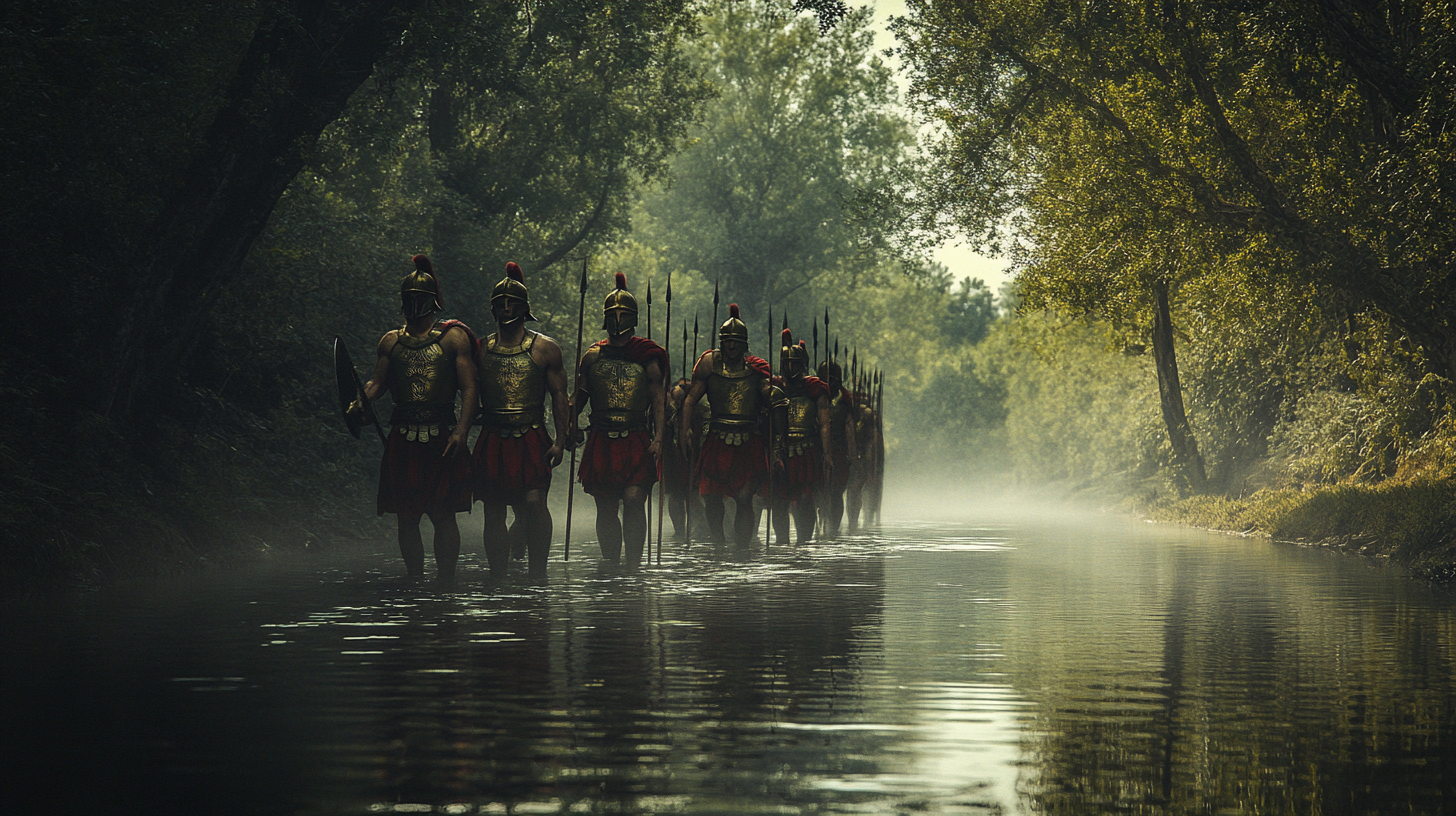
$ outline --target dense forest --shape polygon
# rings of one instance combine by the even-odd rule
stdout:
[[[914,0],[894,23],[895,53],[876,51],[872,10],[830,1],[274,0],[18,1],[0,11],[6,199],[0,226],[17,270],[3,381],[9,419],[0,429],[3,570],[11,579],[145,569],[386,533],[371,513],[379,450],[352,440],[337,417],[329,345],[339,335],[358,357],[399,320],[397,290],[413,253],[429,253],[440,273],[446,314],[489,332],[489,292],[509,260],[524,267],[540,329],[571,344],[582,267],[597,303],[617,270],[657,297],[652,330],[679,365],[688,345],[708,347],[714,286],[743,307],[757,354],[781,321],[866,368],[884,370],[890,478],[941,470],[973,486],[989,475],[1174,520],[1391,552],[1442,575],[1455,537],[1456,211],[1456,23],[1445,4],[1391,0],[1117,3]],[[935,245],[957,238],[1011,260],[1017,277],[1000,292],[930,260]],[[664,323],[668,275],[674,292],[672,326]]]

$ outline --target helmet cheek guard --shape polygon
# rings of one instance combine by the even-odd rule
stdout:
[[[618,271],[614,277],[616,288],[605,297],[603,308],[604,318],[602,328],[612,335],[617,336],[629,333],[637,327],[638,309],[636,299],[627,289],[625,274]]]
[[[749,341],[747,324],[742,321],[738,304],[734,303],[729,305],[729,318],[720,326],[719,333],[720,341],[736,340],[743,343],[746,347]]]
[[[421,254],[412,256],[416,269],[407,275],[401,283],[401,309],[407,318],[417,318],[426,316],[442,309],[442,301],[438,281],[434,274],[433,267],[427,256]]]
[[[532,321],[536,320],[530,309],[528,292],[521,269],[514,261],[506,264],[506,277],[496,284],[492,291],[491,302],[493,308],[500,301],[509,299],[520,303],[520,308],[515,317],[508,322],[513,323],[527,320]]]

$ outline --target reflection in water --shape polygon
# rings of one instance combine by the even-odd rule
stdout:
[[[1441,813],[1456,809],[1455,598],[1357,561],[1197,533],[1082,523],[1055,528],[909,524],[834,545],[747,551],[699,546],[634,575],[599,569],[589,562],[553,563],[549,585],[491,588],[477,582],[447,593],[397,582],[389,552],[362,555],[323,573],[308,560],[231,573],[10,601],[2,611],[5,812],[224,813],[533,812],[840,813]]]

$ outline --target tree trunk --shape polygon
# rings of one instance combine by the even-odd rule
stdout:
[[[1162,415],[1168,431],[1175,461],[1192,492],[1201,494],[1206,488],[1206,478],[1203,460],[1198,450],[1196,440],[1188,423],[1183,401],[1174,344],[1174,338],[1168,296],[1168,283],[1158,279],[1153,285],[1155,300],[1155,313],[1152,331],[1152,343],[1159,387]]]
[[[178,188],[155,223],[133,267],[131,303],[125,303],[101,398],[103,410],[126,425],[146,415],[175,388],[178,370],[203,321],[206,304],[222,283],[235,276],[282,194],[303,167],[322,130],[339,116],[352,93],[371,75],[375,64],[400,38],[421,0],[280,0],[266,14],[236,70],[219,111]]]

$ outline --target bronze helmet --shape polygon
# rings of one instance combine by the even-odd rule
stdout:
[[[800,365],[800,372],[806,372],[808,364],[808,353],[802,342],[794,343],[791,330],[786,328],[781,332],[782,342],[780,353],[780,367],[785,376],[790,376],[788,372],[788,364],[792,362]]]
[[[614,274],[615,287],[605,298],[603,307],[604,319],[602,328],[613,335],[626,334],[637,326],[638,307],[635,298],[627,289],[625,274],[620,271]]]
[[[843,382],[843,378],[842,369],[839,363],[832,360],[825,360],[818,365],[817,373],[817,377],[836,389],[842,386]]]
[[[729,317],[721,326],[719,330],[720,346],[722,340],[738,340],[747,345],[749,339],[747,326],[741,318],[738,304],[733,303],[729,305]]]
[[[516,320],[536,320],[530,309],[528,293],[521,268],[515,262],[507,262],[506,267],[506,276],[499,281],[493,289],[491,297],[492,304],[501,299],[513,299],[520,302],[522,306],[523,315]]]
[[[427,256],[420,254],[412,257],[416,269],[403,278],[400,291],[402,310],[407,318],[422,317],[442,309],[442,301],[439,284],[434,274],[433,266]]]

